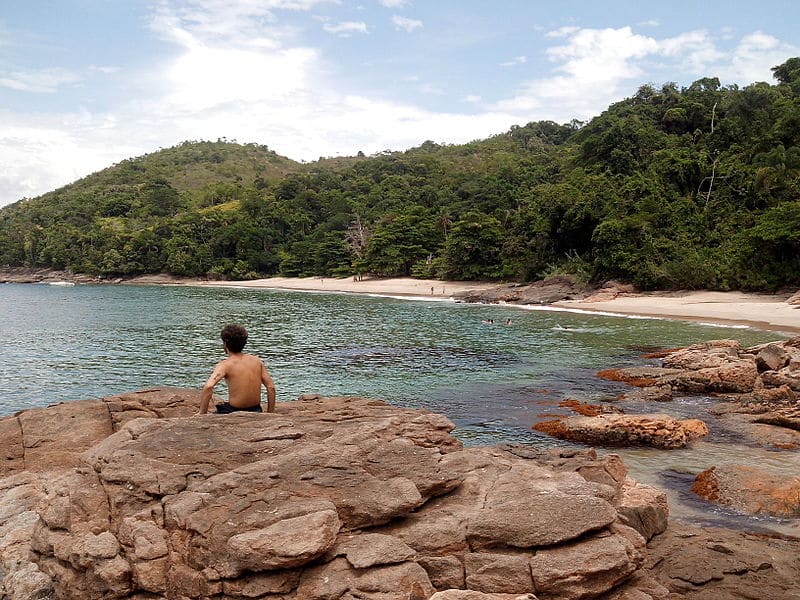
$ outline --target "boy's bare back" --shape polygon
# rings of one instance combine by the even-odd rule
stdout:
[[[274,412],[275,406],[275,389],[273,381],[261,359],[254,355],[230,350],[226,342],[224,346],[227,358],[219,362],[204,386],[201,397],[200,414],[206,414],[214,387],[223,379],[227,381],[230,406],[237,409],[246,409],[260,406],[261,400],[261,384],[266,388],[268,397],[267,412]],[[246,340],[246,333],[241,327],[241,334]],[[240,340],[239,348],[245,344]]]

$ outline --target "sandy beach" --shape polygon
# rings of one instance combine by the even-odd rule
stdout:
[[[349,278],[306,277],[302,278],[272,277],[272,278],[243,281],[215,281],[201,282],[203,286],[213,286],[278,289],[325,292],[343,292],[361,294],[388,296],[403,296],[447,299],[455,294],[473,290],[485,290],[497,288],[497,283],[459,282],[404,278],[378,279],[365,278],[359,281]]]
[[[664,292],[621,295],[613,299],[596,301],[574,300],[555,302],[553,306],[562,309],[656,317],[730,325],[735,324],[766,330],[789,333],[800,333],[800,306],[786,303],[787,295],[774,295],[733,292],[694,291],[690,292]],[[277,277],[248,281],[217,281],[199,282],[198,285],[213,287],[243,287],[328,292],[343,292],[360,294],[447,299],[456,294],[474,290],[491,290],[497,287],[495,283],[424,280],[405,278],[354,280],[350,278],[324,278],[318,277],[296,278]]]
[[[586,301],[580,300],[555,302],[554,307],[620,314],[657,317],[731,325],[744,325],[759,329],[789,333],[800,333],[800,306],[787,303],[787,296],[731,292],[692,291],[679,293],[651,293],[635,295],[622,295],[609,300],[599,301]]]

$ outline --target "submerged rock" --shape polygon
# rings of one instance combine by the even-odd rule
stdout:
[[[707,426],[702,421],[695,419],[679,420],[665,414],[626,415],[622,414],[603,414],[592,417],[568,417],[561,419],[534,424],[533,429],[561,439],[594,445],[615,447],[626,446],[648,446],[667,449],[681,448],[709,433]]]
[[[730,464],[710,468],[698,475],[692,488],[693,492],[708,501],[727,506],[744,513],[752,515],[767,515],[781,517],[800,517],[800,477],[780,475],[761,469],[744,465]]]

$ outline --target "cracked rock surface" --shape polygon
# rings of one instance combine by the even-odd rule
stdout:
[[[598,458],[593,451],[531,452],[522,447],[462,448],[446,418],[423,410],[401,409],[373,399],[311,397],[279,404],[276,414],[245,413],[192,417],[199,400],[197,391],[165,388],[27,411],[0,420],[0,470],[0,561],[5,595],[11,600],[55,598],[175,598],[259,598],[279,600],[426,600],[438,593],[437,598],[614,598],[661,599],[667,591],[642,568],[648,556],[645,537],[657,539],[667,526],[667,507],[661,492],[628,480],[626,466],[614,455]]]

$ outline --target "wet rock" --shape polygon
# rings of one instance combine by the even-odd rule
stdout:
[[[624,394],[624,399],[645,402],[669,402],[673,400],[673,391],[670,385],[652,385],[654,386],[643,387]]]
[[[762,514],[781,517],[800,517],[800,477],[780,475],[745,465],[730,464],[710,468],[697,476],[692,491],[705,500],[727,506],[744,513],[753,515]]]
[[[680,420],[664,414],[624,415],[609,414],[592,417],[570,417],[553,421],[545,421],[534,425],[533,429],[559,438],[591,445],[616,447],[641,445],[667,449],[684,447],[691,442],[708,434],[708,429],[704,422],[694,419]]]
[[[682,374],[682,369],[646,366],[644,367],[633,367],[601,370],[596,376],[607,380],[622,382],[632,386],[643,388],[665,385],[663,382],[668,376]]]

